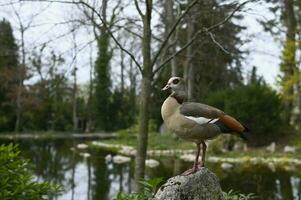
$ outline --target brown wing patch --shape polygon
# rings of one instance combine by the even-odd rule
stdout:
[[[241,133],[242,132],[245,130],[244,126],[237,121],[237,120],[232,117],[228,115],[224,115],[220,117],[219,120],[220,121],[228,127],[234,131]]]

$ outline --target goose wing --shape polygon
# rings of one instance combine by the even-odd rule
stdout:
[[[199,124],[212,123],[216,122],[218,119],[224,115],[224,112],[214,107],[204,104],[192,102],[184,102],[180,107],[180,114],[181,114],[190,119],[195,121]]]

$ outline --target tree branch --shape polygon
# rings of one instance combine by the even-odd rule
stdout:
[[[140,8],[137,0],[134,0],[135,5],[136,9],[138,12],[142,20],[144,18],[144,14],[142,12]]]
[[[178,18],[172,27],[167,36],[161,45],[156,55],[155,55],[151,65],[154,66],[157,60],[161,53],[171,36],[174,32],[176,29],[178,25],[184,17],[189,11],[198,1],[199,0],[195,0],[191,2],[185,10]]]
[[[81,0],[79,1],[67,1],[61,0],[63,1],[57,0],[38,0],[41,2],[49,2],[56,3],[73,4],[77,4],[85,6],[90,9],[91,9],[91,11],[95,13],[102,23],[104,27],[109,35],[121,50],[128,54],[133,60],[137,66],[140,72],[142,73],[143,71],[141,66],[135,58],[135,56],[130,52],[122,46],[113,34],[107,25],[107,24],[102,17],[100,13],[98,13],[96,9],[92,6],[85,2]],[[38,1],[32,0],[19,0],[22,1],[32,1],[36,2]]]
[[[226,23],[232,18],[234,14],[238,11],[245,5],[249,2],[253,1],[251,0],[247,0],[240,4],[232,11],[230,15],[225,18],[225,19],[218,23],[213,25],[208,28],[204,28],[196,32],[192,38],[179,50],[169,57],[162,62],[154,71],[152,75],[154,76],[157,72],[158,72],[171,60],[183,51],[188,47],[197,39],[199,35],[207,33],[211,34],[209,32],[214,30],[218,28],[222,25]]]
[[[217,42],[213,33],[209,31],[208,33],[211,38],[214,44],[215,43],[224,53],[229,54],[231,53],[223,47],[218,41]]]

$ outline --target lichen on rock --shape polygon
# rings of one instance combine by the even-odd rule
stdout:
[[[206,168],[202,168],[194,174],[186,176],[179,175],[171,178],[164,184],[160,187],[155,196],[155,200],[201,200],[221,200],[225,199],[222,191],[217,177],[211,172]]]

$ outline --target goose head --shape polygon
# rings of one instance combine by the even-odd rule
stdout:
[[[171,89],[173,95],[174,94],[178,96],[184,97],[188,96],[186,94],[186,89],[184,79],[180,77],[171,77],[168,81],[166,85],[162,89],[162,91],[165,91]]]

